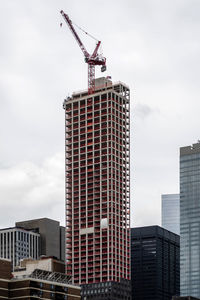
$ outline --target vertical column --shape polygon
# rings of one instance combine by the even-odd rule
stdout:
[[[126,110],[127,115],[126,122],[126,131],[128,143],[128,147],[126,155],[127,168],[126,175],[126,196],[127,194],[126,203],[126,222],[127,240],[127,244],[126,251],[128,251],[128,253],[126,253],[126,278],[129,279],[130,279],[130,250],[131,252],[130,245],[130,91],[128,90],[126,90],[126,107],[125,105],[127,112]]]
[[[72,184],[73,180],[72,169],[72,159],[73,151],[72,130],[72,104],[70,103],[65,106],[65,161],[65,166],[66,176],[65,180],[66,200],[66,253],[66,269],[68,274],[72,275],[72,254],[73,250],[72,235],[73,233],[72,222],[73,217],[72,212],[73,214],[72,207]],[[73,283],[74,282],[74,278],[72,278]]]
[[[8,260],[9,256],[8,257],[9,254],[9,245],[10,247],[9,242],[9,232],[6,232],[6,257]]]
[[[31,256],[33,259],[33,235],[31,233]]]
[[[114,278],[114,270],[113,270],[115,267],[113,259],[114,249],[113,241],[113,237],[115,233],[114,226],[113,206],[115,200],[114,200],[116,196],[115,194],[114,185],[114,180],[113,175],[115,167],[114,166],[113,157],[113,153],[112,149],[115,149],[116,147],[116,143],[114,135],[115,125],[116,118],[115,115],[115,99],[116,98],[112,97],[112,106],[111,115],[112,129],[110,138],[111,140],[111,158],[110,162],[111,174],[111,179],[110,194],[111,196],[109,200],[109,210],[110,214],[109,235],[110,244],[109,247],[111,250],[112,251],[108,250],[109,256],[109,266],[111,266],[111,276],[110,280],[113,280]],[[113,125],[114,123],[114,127]]]
[[[78,192],[78,219],[77,221],[74,214],[74,218],[77,222],[78,220],[79,229],[79,233],[81,229],[81,190],[81,145],[80,147],[81,139],[81,113],[80,115],[81,109],[81,105],[80,101],[77,102],[78,116],[78,127],[77,125],[78,133],[78,145],[79,143],[78,152]],[[79,270],[82,270],[81,261],[82,263],[81,256],[82,252],[81,247],[81,243],[82,243],[81,239],[81,235],[79,234],[78,242],[79,252],[79,259],[78,263],[79,267]],[[79,271],[79,284],[81,284],[83,278],[81,277],[85,275],[81,274],[83,273]]]
[[[4,235],[5,233],[3,231],[2,236],[2,240],[3,244],[2,242],[3,248],[2,247],[3,250],[3,256],[1,257],[5,258],[5,252],[4,239]]]
[[[85,160],[86,158],[85,164],[85,168],[86,170],[85,175],[86,173],[85,179],[86,183],[86,189],[85,200],[86,206],[85,219],[85,223],[86,221],[85,227],[88,228],[88,170],[89,172],[88,163],[88,143],[88,118],[87,120],[88,103],[89,99],[87,98],[85,101],[85,113],[84,117],[85,123],[85,143],[86,155]],[[88,263],[89,265],[88,258],[89,260],[88,253],[88,234],[86,234],[86,254],[87,252],[86,259],[86,283],[88,283]]]
[[[10,231],[9,238],[9,259],[11,259],[11,255],[12,249],[11,251],[12,246],[11,237],[12,231]]]
[[[117,254],[119,259],[118,260],[118,279],[123,276],[121,275],[123,274],[121,269],[122,267],[121,263],[122,261],[122,257],[121,259],[122,254],[121,251],[123,243],[123,229],[122,225],[123,213],[122,203],[123,199],[123,192],[122,192],[124,180],[123,172],[122,170],[123,162],[122,158],[123,154],[123,137],[122,126],[123,120],[121,110],[121,103],[122,99],[120,96],[116,96],[116,102],[118,106],[117,110],[118,120],[116,123],[116,134],[118,142],[117,145],[117,150],[116,154],[117,162],[117,172],[118,174],[116,179],[117,181],[118,189],[118,194],[116,206],[117,206],[117,215],[118,223],[117,221],[118,231],[117,242],[119,246],[118,252]]]
[[[117,129],[118,117],[117,106],[118,100],[118,96],[115,94],[113,94],[113,117],[114,117],[112,129],[112,151],[113,177],[113,183],[112,187],[113,193],[113,201],[112,205],[113,209],[113,234],[112,232],[113,238],[113,254],[114,252],[113,262],[114,270],[115,274],[113,278],[116,282],[117,278],[117,274],[118,262],[117,257],[121,256],[120,255],[120,215],[116,212],[117,206],[119,203],[120,196],[119,191],[117,185],[117,170],[119,170],[119,166],[118,155],[119,151],[117,150],[119,146],[119,141],[118,136],[119,132]]]
[[[100,147],[99,151],[100,151],[99,161],[100,167],[99,174],[100,178],[99,183],[100,201],[99,211],[98,216],[100,220],[100,245],[100,264],[99,269],[100,267],[100,282],[102,282],[102,265],[103,247],[103,243],[102,230],[101,226],[102,214],[102,199],[103,195],[102,186],[102,157],[101,153],[102,147],[102,123],[101,119],[102,105],[102,95],[101,95],[99,103],[100,117],[100,124],[99,129],[100,135]]]
[[[12,253],[13,257],[13,260],[12,265],[13,263],[13,267],[14,269],[14,265],[16,264],[16,257],[17,253],[16,248],[16,231],[14,228],[13,233],[13,255]]]
[[[30,233],[28,233],[28,245],[29,257],[31,257],[30,243]]]
[[[72,237],[71,235],[72,243],[72,255],[71,253],[72,261],[72,279],[74,284],[74,271],[75,263],[74,261],[75,249],[74,234],[75,236],[74,219],[75,212],[74,209],[74,179],[71,183],[71,198],[72,216],[72,221],[71,219],[72,225]],[[71,140],[72,150],[71,167],[71,178],[75,179],[74,178],[74,169],[73,164],[74,166],[74,133],[73,135],[74,127],[74,121],[73,106],[73,102],[71,105]]]
[[[121,131],[120,143],[122,151],[122,155],[120,161],[120,170],[122,173],[122,178],[121,187],[120,192],[121,190],[121,197],[120,201],[121,205],[121,216],[120,221],[121,233],[120,235],[121,239],[121,243],[120,252],[121,258],[120,267],[122,276],[120,277],[124,278],[124,249],[126,246],[124,222],[124,218],[125,212],[124,214],[125,208],[124,206],[125,202],[125,194],[124,192],[126,171],[124,167],[124,161],[125,141],[125,135],[123,131],[124,125],[125,120],[123,110],[123,102],[122,87],[120,84],[120,96],[121,94],[120,100],[121,104],[122,104],[120,116],[121,116],[120,121],[121,127],[122,133]]]
[[[35,259],[37,259],[37,237],[35,234],[34,238],[35,242],[34,243],[35,247],[34,245],[35,250],[34,253],[35,251],[34,257],[35,255]]]
[[[107,148],[106,146],[107,156],[107,168],[106,173],[107,183],[106,198],[107,220],[108,227],[107,228],[107,254],[106,252],[107,258],[107,279],[108,281],[111,280],[110,271],[111,271],[110,266],[110,257],[109,253],[110,243],[111,221],[110,212],[111,190],[111,182],[113,174],[112,166],[109,167],[109,164],[111,164],[111,160],[109,160],[109,156],[110,158],[112,154],[112,101],[113,103],[112,97],[113,93],[111,93],[110,100],[110,106],[108,115],[109,117],[110,115],[110,121],[108,116],[108,118],[108,119],[106,122],[106,127],[108,131]],[[110,133],[109,130],[109,121],[110,123]]]

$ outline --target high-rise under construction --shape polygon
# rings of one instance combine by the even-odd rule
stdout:
[[[129,105],[130,93],[128,86],[120,82],[115,83],[104,77],[95,80],[95,92],[89,95],[87,91],[75,92],[64,101],[66,134],[66,263],[67,274],[71,274],[73,283],[82,285],[82,299],[129,299],[130,259],[130,169],[129,165],[130,149],[129,141],[130,115]]]

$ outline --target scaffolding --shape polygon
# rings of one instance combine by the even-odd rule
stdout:
[[[58,283],[67,284],[71,284],[71,276],[66,275],[58,272],[52,272],[39,269],[35,269],[30,275],[25,276],[25,277],[30,278],[36,279],[49,281]]]

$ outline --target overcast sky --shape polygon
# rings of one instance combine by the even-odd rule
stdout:
[[[102,41],[103,53],[107,60],[107,71],[105,75],[111,75],[113,81],[121,81],[130,86],[131,94],[131,226],[160,224],[161,212],[161,194],[179,193],[179,147],[192,144],[199,139],[200,85],[200,4],[199,0],[88,0],[0,0],[0,152],[0,227],[14,226],[15,222],[34,218],[47,217],[55,219],[64,224],[64,111],[62,107],[63,99],[74,91],[87,88],[87,66],[84,62],[83,55],[66,24],[61,29],[59,25],[63,20],[59,13],[62,8],[74,22]],[[80,33],[85,45],[90,50],[95,46],[94,41]],[[102,76],[98,69],[96,76]]]

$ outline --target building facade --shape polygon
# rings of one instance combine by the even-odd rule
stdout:
[[[10,260],[0,258],[0,299],[9,299],[9,289],[8,285],[10,280],[12,276],[11,277],[12,272],[11,274],[12,265]]]
[[[20,228],[15,227],[13,228],[0,229],[0,258],[8,259],[12,261],[12,267],[13,269],[20,264],[20,260],[24,259],[25,258],[29,258],[38,259],[39,255],[39,243],[40,235],[37,233],[33,231],[27,230]]]
[[[178,297],[175,296],[171,299],[174,300],[200,300],[199,298],[195,298],[190,296],[184,296],[186,297],[182,296],[184,297],[179,296],[181,297],[177,296]]]
[[[46,256],[53,256],[60,260],[65,261],[65,227],[61,226],[59,222],[58,221],[47,218],[39,218],[41,219],[36,219],[18,222],[16,222],[16,226],[19,227],[29,230],[33,230],[38,232],[40,235],[39,252],[39,256],[45,255]]]
[[[184,296],[190,295],[194,297],[200,298],[200,143],[196,143],[191,146],[183,147],[180,148],[180,222],[181,250],[181,295]]]
[[[100,78],[95,81],[96,89],[94,94],[90,95],[85,91],[75,93],[64,101],[66,128],[66,246],[67,273],[72,275],[73,282],[82,285],[84,294],[86,288],[90,290],[98,288],[97,284],[101,285],[102,292],[96,297],[100,299],[111,299],[106,297],[106,282],[115,282],[119,284],[124,280],[130,280],[130,249],[129,244],[130,208],[129,139],[130,118],[129,107],[130,95],[129,88],[120,82],[115,84],[105,78]],[[90,295],[84,296],[84,299],[93,299],[95,291],[92,291]]]
[[[161,200],[162,198],[162,221],[161,223],[163,228],[164,228],[179,235],[180,235],[180,195],[178,194],[163,194]]]
[[[45,260],[41,262],[37,261],[33,261],[33,264],[35,264],[35,269],[32,265],[31,269],[29,265],[32,261],[27,261],[27,265],[19,272],[11,273],[11,262],[0,259],[0,299],[11,299],[15,300],[20,299],[24,299],[28,300],[35,299],[44,299],[67,300],[77,300],[81,299],[80,292],[80,287],[71,284],[71,278],[62,273],[56,272],[53,269],[58,268],[53,265],[58,263],[53,259],[49,265],[49,259]],[[43,267],[43,269],[38,269],[37,266]],[[51,265],[53,270],[52,271],[50,265]]]
[[[147,227],[131,228],[131,269],[132,291],[132,300],[171,300],[173,295],[180,295],[180,237],[177,235],[165,229],[158,226],[149,226]]]

